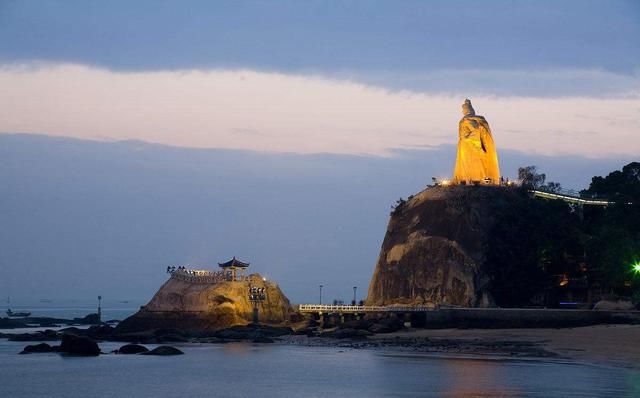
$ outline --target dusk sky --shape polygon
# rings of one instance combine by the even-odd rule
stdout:
[[[196,2],[148,1],[132,2],[16,1],[0,1],[0,132],[23,132],[104,140],[136,139],[169,145],[305,153],[317,152],[385,155],[393,148],[420,148],[455,143],[461,101],[470,96],[478,113],[488,117],[499,148],[551,155],[574,154],[595,157],[635,155],[640,149],[637,127],[640,117],[640,4],[635,1],[539,1],[449,2],[357,2],[322,1],[304,2]]]
[[[518,166],[533,164],[568,188],[585,188],[592,176],[605,174],[637,159],[640,147],[640,1],[214,1],[117,1],[113,2],[0,0],[0,183],[0,223],[0,294],[20,295],[15,287],[27,280],[24,291],[69,297],[67,279],[48,277],[72,269],[78,271],[72,282],[81,294],[92,297],[97,287],[106,295],[148,298],[166,276],[157,272],[170,263],[199,262],[212,264],[237,254],[280,282],[295,303],[315,299],[317,285],[324,282],[328,297],[344,297],[355,283],[365,292],[383,237],[391,203],[418,191],[435,176],[446,177],[452,173],[462,103],[466,97],[490,123],[504,175],[514,177]]]

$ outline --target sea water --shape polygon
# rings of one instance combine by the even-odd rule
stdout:
[[[187,397],[491,397],[640,397],[640,372],[635,370],[557,361],[511,360],[414,355],[400,352],[270,344],[234,343],[224,344],[178,344],[184,355],[168,357],[108,354],[97,357],[70,357],[57,354],[16,354],[27,344],[0,339],[0,397],[128,397],[132,398]],[[121,343],[100,343],[104,353],[116,349]]]
[[[556,360],[515,360],[493,357],[458,357],[406,353],[398,351],[331,347],[313,347],[278,344],[231,343],[227,344],[172,344],[184,351],[185,355],[166,357],[109,354],[96,357],[70,357],[57,354],[17,355],[27,343],[0,339],[0,397],[51,397],[55,398],[94,397],[156,398],[161,397],[488,397],[640,397],[640,370],[619,368]],[[35,316],[48,316],[66,318],[83,316],[95,309],[93,303],[81,302],[35,303],[29,308]],[[137,303],[113,301],[102,308],[108,318],[122,319],[137,310]],[[123,343],[101,342],[102,352],[109,352],[118,348]]]
[[[6,310],[10,308],[13,312],[31,312],[31,317],[47,317],[69,319],[84,317],[88,314],[97,312],[98,303],[98,299],[40,299],[36,300],[10,299],[5,298],[0,304],[0,317],[6,316]],[[145,301],[130,299],[120,299],[104,298],[101,302],[102,319],[105,321],[114,320],[122,320],[136,312]]]

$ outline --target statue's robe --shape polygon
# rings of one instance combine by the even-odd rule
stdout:
[[[490,179],[492,184],[500,184],[500,174],[496,149],[488,122],[483,116],[471,115],[467,115],[460,120],[459,127],[459,138],[456,163],[454,171],[454,181],[458,183],[464,182],[467,183],[480,182],[484,183],[486,178]]]

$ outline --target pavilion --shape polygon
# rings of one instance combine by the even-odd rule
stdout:
[[[239,260],[234,256],[231,260],[223,263],[218,263],[219,267],[223,269],[225,273],[227,280],[230,281],[244,280],[244,272],[246,268],[250,265],[250,263],[246,263]],[[238,280],[238,270],[240,275]]]

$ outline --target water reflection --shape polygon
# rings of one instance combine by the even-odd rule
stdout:
[[[442,368],[444,372],[444,376],[447,381],[448,391],[441,391],[452,397],[493,397],[497,396],[506,397],[516,397],[521,396],[521,392],[519,388],[508,385],[508,379],[504,377],[503,367],[497,361],[483,361],[467,359],[448,359],[443,361]]]
[[[275,397],[486,397],[490,396],[567,397],[631,397],[639,391],[640,373],[633,370],[553,362],[462,359],[420,355],[394,354],[368,350],[234,343],[222,345],[178,345],[186,354],[175,357],[161,357],[112,355],[63,361],[56,355],[17,355],[24,343],[0,341],[0,397],[29,397],[38,396],[74,398],[93,396],[129,396],[139,398],[156,398],[160,396],[201,396],[246,397],[258,395],[262,398]],[[104,352],[115,349],[119,343],[101,343]]]

